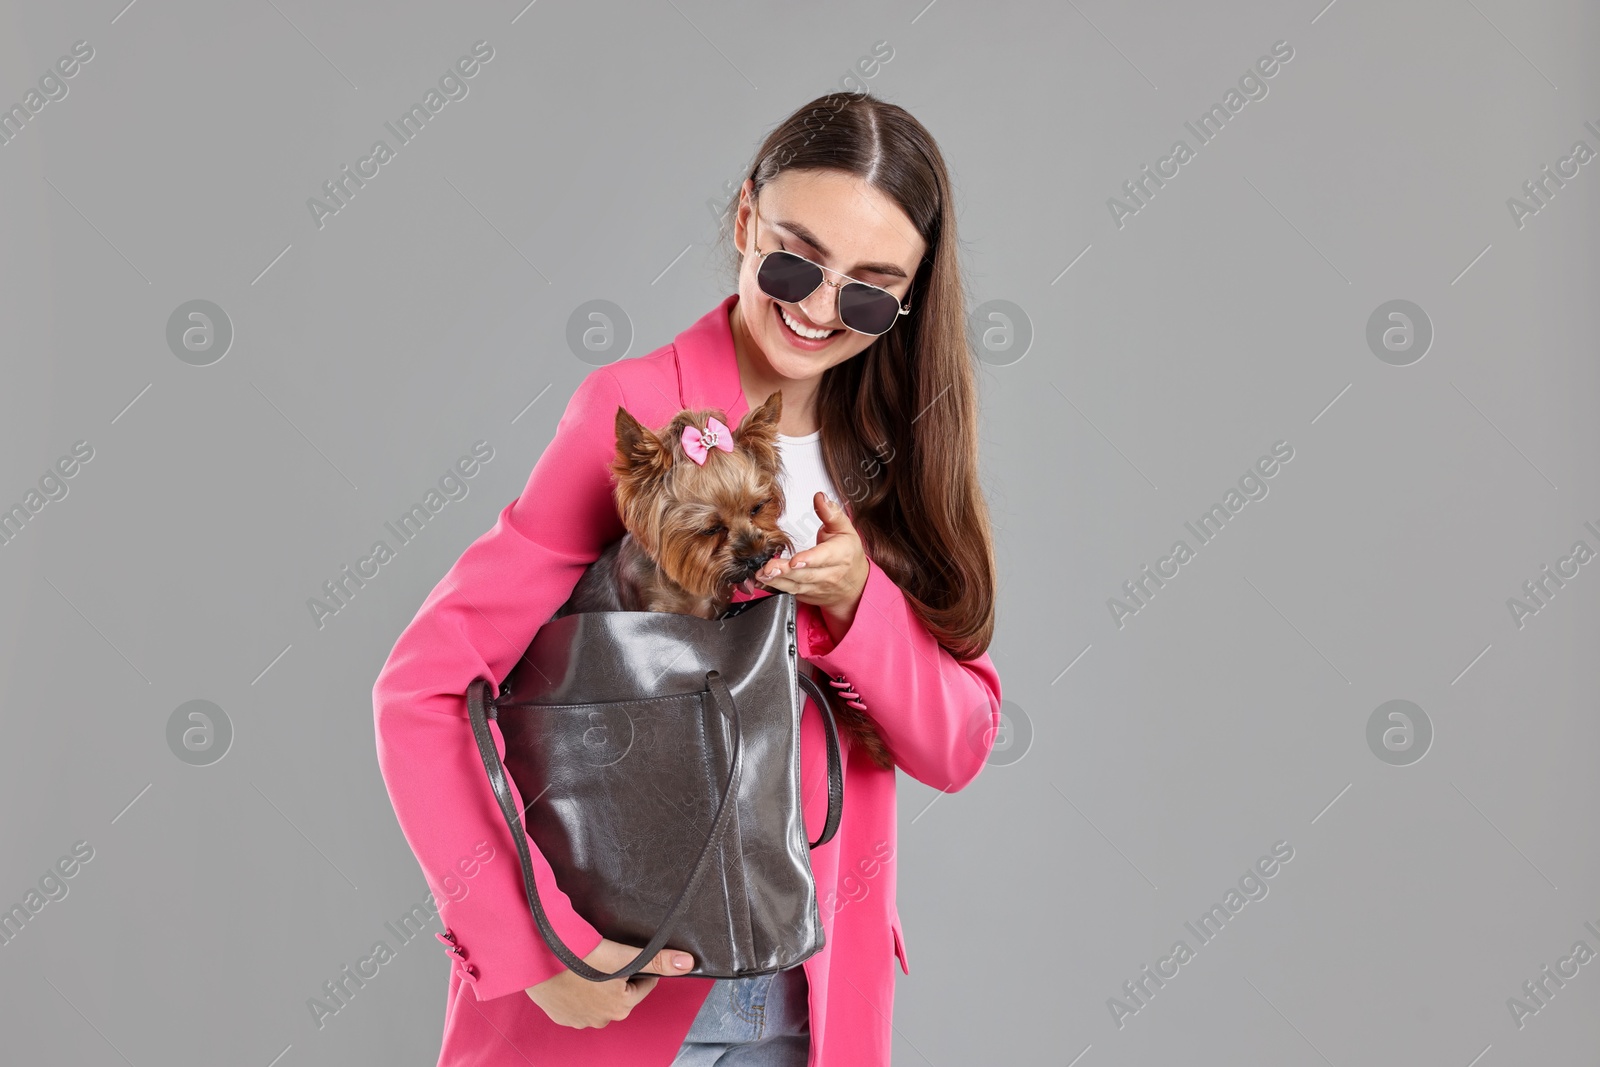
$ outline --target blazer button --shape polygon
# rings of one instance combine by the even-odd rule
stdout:
[[[795,655],[797,651],[796,645],[792,643],[788,646],[788,651],[791,656]]]

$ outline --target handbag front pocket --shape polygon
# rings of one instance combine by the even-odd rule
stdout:
[[[525,830],[551,865],[559,886],[575,902],[585,902],[584,918],[609,939],[636,946],[648,943],[673,904],[708,836],[730,774],[734,727],[716,708],[706,689],[677,695],[582,704],[497,704],[497,718],[506,743],[505,766],[523,794]],[[730,916],[731,900],[747,911],[744,885],[728,885],[721,877],[703,879],[677,926],[684,930],[716,931],[720,945],[695,944],[676,936],[667,943],[703,959],[745,954],[748,936]],[[712,870],[740,871],[736,856],[733,863],[717,863]],[[736,849],[736,830],[725,839]]]

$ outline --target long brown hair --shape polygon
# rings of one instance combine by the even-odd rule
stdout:
[[[899,205],[924,239],[927,249],[910,288],[911,311],[858,355],[824,371],[816,398],[825,466],[874,562],[895,582],[929,632],[957,659],[972,659],[986,651],[993,634],[996,570],[989,517],[978,479],[977,394],[975,362],[966,327],[967,295],[959,272],[952,188],[943,158],[929,132],[904,109],[866,94],[834,93],[804,104],[769,133],[746,174],[756,193],[787,169],[823,169],[855,175]],[[721,222],[725,234],[732,234],[741,198],[735,196]],[[742,255],[733,247],[734,289]]]

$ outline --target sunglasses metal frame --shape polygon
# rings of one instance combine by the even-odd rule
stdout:
[[[760,271],[768,256],[778,253],[793,257],[818,269],[821,274],[817,286],[799,299],[805,300],[823,285],[828,285],[839,291],[835,297],[836,313],[846,328],[865,336],[882,336],[892,329],[899,317],[909,314],[911,307],[909,300],[911,289],[908,285],[907,299],[904,303],[886,288],[859,280],[785,249],[775,249],[764,252],[759,248],[758,233],[759,221],[758,202],[752,197],[752,245],[758,257],[757,274],[758,285],[760,280]],[[895,301],[898,307],[897,315],[883,331],[874,333],[857,329],[844,322],[839,297],[846,283],[858,285],[881,292]],[[828,273],[836,274],[845,279],[845,283],[830,282],[827,277]],[[774,300],[780,299],[763,288],[763,292]],[[781,302],[799,303],[798,300]]]

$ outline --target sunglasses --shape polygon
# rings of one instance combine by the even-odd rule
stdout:
[[[909,301],[902,308],[900,298],[882,287],[859,281],[793,253],[781,249],[763,252],[756,243],[755,248],[759,258],[756,280],[763,293],[775,300],[787,303],[800,303],[825,283],[837,289],[838,317],[845,327],[855,332],[871,336],[880,336],[893,327],[900,316],[909,314]],[[824,271],[838,274],[845,283],[827,282]]]

